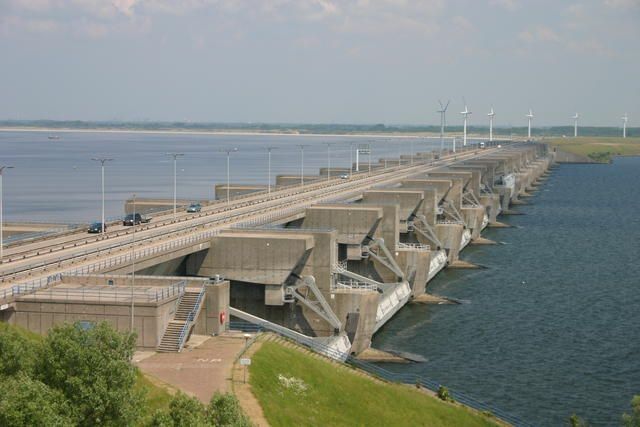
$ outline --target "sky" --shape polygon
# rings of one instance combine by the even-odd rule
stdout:
[[[0,119],[15,119],[226,122],[439,124],[438,100],[451,100],[447,120],[451,124],[459,124],[466,99],[472,125],[487,125],[489,108],[495,108],[495,126],[522,126],[529,107],[534,111],[534,126],[571,125],[574,112],[579,112],[581,125],[620,126],[625,110],[629,114],[629,126],[640,126],[640,0],[174,0],[0,0]]]

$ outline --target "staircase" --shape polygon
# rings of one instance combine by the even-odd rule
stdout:
[[[157,349],[158,352],[180,352],[199,313],[204,293],[204,287],[200,288],[186,288],[178,304],[173,320],[169,321],[165,332]]]

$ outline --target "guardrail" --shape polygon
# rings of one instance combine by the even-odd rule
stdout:
[[[53,299],[63,297],[67,300],[74,301],[121,302],[130,302],[132,299],[137,302],[159,302],[175,296],[181,296],[186,285],[186,281],[182,281],[162,289],[144,290],[136,289],[132,287],[117,286],[98,289],[86,288],[50,288],[40,291],[39,296],[47,296]]]
[[[408,243],[398,242],[397,247],[397,249],[404,250],[402,249],[407,249],[424,251],[428,251],[431,249],[430,245],[417,243]]]
[[[396,373],[385,369],[372,363],[359,360],[349,354],[343,363],[362,370],[374,376],[389,382],[419,386],[437,393],[442,384],[437,381],[427,378],[421,375]],[[461,392],[456,391],[449,389],[449,394],[455,401],[472,408],[485,414],[493,416],[516,427],[533,427],[533,425],[517,417],[490,404],[478,400]],[[228,325],[230,329],[241,330],[247,332],[260,332],[268,329],[261,326],[243,321],[230,321]],[[332,348],[323,345],[317,342],[312,346],[292,338],[296,342],[318,353],[323,354],[333,359],[337,359],[337,352]],[[271,331],[288,338],[288,336],[272,329]]]
[[[214,236],[220,233],[218,230],[209,230],[196,235],[190,236],[175,240],[137,252],[123,254],[115,257],[111,257],[97,263],[91,264],[65,272],[65,274],[89,274],[111,267],[130,262],[135,255],[135,259],[142,258],[182,246],[187,246]],[[6,289],[3,293],[0,293],[0,298],[6,298],[20,294],[31,292],[56,283],[60,280],[61,274],[57,274],[44,278],[36,279],[32,281]]]
[[[336,281],[331,283],[331,292],[348,291],[358,290],[363,291],[371,291],[378,292],[378,286],[363,282],[352,280],[348,281]]]

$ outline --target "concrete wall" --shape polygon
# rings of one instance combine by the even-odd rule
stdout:
[[[229,197],[232,198],[233,197],[267,190],[267,185],[258,185],[236,184],[229,184]],[[227,196],[227,184],[219,184],[214,186],[215,196],[216,200],[225,200]]]
[[[230,284],[227,280],[216,283],[208,283],[205,287],[205,293],[200,314],[193,329],[193,333],[201,335],[210,335],[219,334],[223,332],[229,319],[230,289]],[[224,313],[222,323],[220,313]]]
[[[131,312],[131,302],[116,303],[69,301],[63,302],[44,299],[39,299],[35,301],[16,300],[15,311],[13,318],[14,324],[39,334],[46,334],[51,327],[77,321],[100,322],[105,321],[109,323],[117,330],[123,332],[130,332]],[[173,317],[178,297],[173,297],[158,303],[135,303],[134,308],[134,329],[137,334],[137,347],[141,349],[155,350],[163,334],[169,319]]]
[[[337,238],[339,243],[350,244],[360,244],[369,234],[373,234],[383,216],[383,209],[379,207],[369,206],[365,206],[358,204],[331,204],[329,205],[319,205],[313,206],[307,209],[301,227],[309,229],[333,229],[337,230]]]
[[[217,274],[232,280],[275,285],[282,284],[299,263],[303,263],[308,251],[312,250],[314,246],[314,237],[310,234],[286,234],[277,232],[245,231],[226,231],[211,240],[211,246],[197,271],[193,271],[188,267],[189,274],[193,275],[211,277]]]
[[[393,204],[398,205],[399,216],[400,220],[407,220],[418,210],[424,198],[424,192],[417,190],[391,189],[377,189],[366,191],[363,195],[362,203],[370,205],[381,204]]]

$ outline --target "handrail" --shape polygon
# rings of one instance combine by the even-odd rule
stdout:
[[[401,374],[393,372],[369,362],[360,360],[355,357],[348,355],[343,363],[362,370],[374,376],[390,382],[414,385],[419,385],[424,388],[437,393],[442,384],[437,381],[414,374]],[[497,418],[506,422],[516,427],[533,427],[531,424],[517,417],[490,404],[480,401],[461,392],[454,391],[449,389],[450,394],[454,400],[480,412],[489,413]],[[290,338],[305,347],[311,350],[331,358],[338,360],[339,352],[332,348],[316,342],[312,345],[304,341],[299,341],[294,338]],[[245,321],[231,321],[227,323],[229,328],[238,329],[250,332],[259,332],[267,329],[287,338],[289,337],[273,329],[265,328],[264,326],[250,323]]]
[[[190,329],[192,324],[195,320],[196,316],[199,311],[201,303],[205,290],[205,284],[203,284],[197,298],[196,303],[193,309],[188,313],[187,318],[181,330],[178,341],[179,341],[179,345],[178,352],[182,350],[185,343],[187,333]]]

